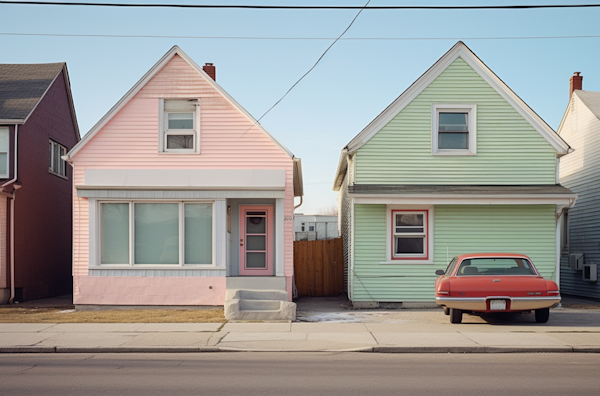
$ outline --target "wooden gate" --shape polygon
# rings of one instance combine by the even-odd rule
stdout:
[[[294,241],[294,266],[295,282],[298,292],[299,297],[335,296],[343,292],[344,288],[343,247],[341,238],[336,239],[308,241]]]

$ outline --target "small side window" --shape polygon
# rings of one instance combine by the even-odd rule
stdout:
[[[49,172],[65,178],[67,177],[67,163],[61,157],[66,155],[67,151],[66,147],[61,145],[55,141],[49,140]]]
[[[0,128],[0,178],[9,178],[9,129],[4,127]]]
[[[476,106],[464,104],[432,104],[432,154],[437,155],[476,155]]]

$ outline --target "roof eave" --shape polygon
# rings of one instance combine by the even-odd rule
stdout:
[[[333,187],[333,191],[339,191],[342,185],[345,175],[347,171],[347,163],[348,149],[344,148],[341,152],[336,171],[336,175],[334,181]]]

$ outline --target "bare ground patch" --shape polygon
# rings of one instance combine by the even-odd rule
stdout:
[[[197,310],[176,310],[172,309],[166,310],[155,309],[132,310],[75,311],[71,309],[43,308],[2,308],[0,312],[0,323],[220,323],[225,322],[223,309]]]

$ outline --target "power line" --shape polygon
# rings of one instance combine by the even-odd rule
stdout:
[[[158,4],[144,3],[140,4],[130,3],[100,3],[78,2],[32,1],[8,1],[0,0],[0,4],[29,5],[77,6],[110,7],[164,8],[177,8],[232,9],[279,9],[296,10],[300,9],[309,10],[351,10],[355,9],[364,10],[465,10],[481,9],[483,10],[502,9],[533,9],[556,8],[587,8],[600,7],[600,4],[559,4],[527,5],[466,5],[462,6],[428,5],[409,5],[373,6],[367,7],[348,5],[342,5],[338,6],[332,5],[253,5],[189,4]]]
[[[273,40],[310,41],[335,40],[335,37],[272,37],[250,36],[193,36],[161,35],[128,35],[106,34],[73,34],[51,33],[28,33],[0,32],[0,36],[36,36],[59,37],[79,37],[102,38],[150,38],[173,39],[205,39],[228,40]],[[593,38],[600,38],[600,35],[575,35],[571,36],[508,36],[486,37],[347,37],[341,37],[338,41],[399,41],[422,40],[522,40],[553,39],[570,39]]]
[[[296,81],[286,93],[257,120],[257,123],[276,106],[293,90],[295,86],[307,76],[320,62],[327,53],[345,34],[348,31],[365,8],[369,4],[371,0],[368,0],[364,6],[356,15],[350,23],[346,28],[330,45],[321,55],[310,69]]]

